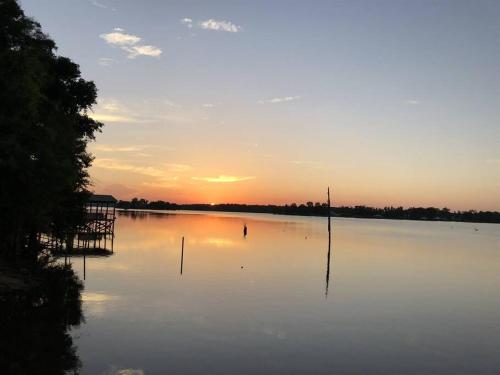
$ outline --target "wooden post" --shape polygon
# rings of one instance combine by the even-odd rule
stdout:
[[[325,300],[328,296],[329,281],[330,275],[330,269],[331,247],[331,206],[330,195],[330,191],[329,186],[327,190],[328,206],[328,243],[327,264],[326,281],[325,296]]]
[[[183,261],[184,245],[184,235],[182,238],[181,255],[181,262],[180,273],[182,276],[183,270]]]
[[[329,186],[327,190],[328,200],[328,230],[330,233],[331,229],[331,208],[330,195],[330,191]]]

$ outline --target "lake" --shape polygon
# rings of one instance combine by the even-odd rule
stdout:
[[[402,221],[336,218],[332,220],[330,252],[326,218],[227,213],[129,211],[118,213],[115,229],[114,254],[108,258],[86,257],[83,302],[85,323],[72,331],[84,374],[369,374],[499,374],[500,368],[500,226],[490,224]],[[73,267],[83,279],[83,258],[72,258]],[[181,274],[181,240],[185,236],[182,276]],[[248,236],[243,236],[243,224],[248,226]]]

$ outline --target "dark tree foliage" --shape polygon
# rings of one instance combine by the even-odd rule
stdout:
[[[93,159],[86,149],[87,142],[94,139],[95,132],[99,131],[102,124],[91,119],[87,113],[96,101],[96,88],[94,83],[81,78],[79,67],[69,59],[55,54],[56,45],[41,29],[40,24],[25,16],[16,0],[0,0],[0,220],[0,252],[5,256],[35,256],[38,250],[36,238],[39,233],[49,231],[61,234],[68,228],[78,223],[83,212],[82,207],[88,193],[86,187],[90,181],[86,170]]]
[[[451,221],[479,222],[492,223],[500,223],[500,212],[488,211],[458,211],[452,212],[447,208],[440,209],[432,207],[424,208],[413,208],[394,207],[376,208],[364,206],[341,206],[339,207],[331,207],[330,213],[332,216],[345,217],[366,218],[416,220]],[[131,201],[119,201],[117,207],[123,209],[177,210],[223,211],[232,212],[247,212],[292,215],[317,216],[328,216],[328,208],[327,204],[318,202],[314,203],[310,201],[305,204],[277,205],[220,204],[215,205],[203,204],[179,204],[161,201],[148,201],[144,199],[133,198]]]

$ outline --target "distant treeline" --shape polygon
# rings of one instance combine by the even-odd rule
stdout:
[[[331,215],[341,217],[368,218],[398,219],[417,220],[446,221],[478,222],[491,223],[500,223],[500,212],[471,210],[467,211],[450,211],[447,207],[442,209],[431,207],[426,208],[418,207],[405,208],[401,207],[394,207],[376,208],[364,206],[341,206],[339,207],[331,207]],[[328,207],[326,203],[312,202],[307,202],[306,204],[274,205],[221,204],[212,205],[210,204],[179,204],[162,201],[151,201],[135,198],[130,201],[119,201],[117,207],[123,209],[177,210],[223,211],[226,212],[242,212],[263,213],[287,215],[320,216],[328,216]]]

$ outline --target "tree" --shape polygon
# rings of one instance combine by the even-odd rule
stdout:
[[[0,252],[5,255],[36,255],[38,248],[36,238],[39,233],[51,231],[57,234],[78,223],[83,213],[83,203],[88,195],[89,178],[87,170],[93,158],[86,150],[87,143],[92,140],[103,125],[88,116],[88,112],[96,101],[97,91],[94,83],[81,78],[79,67],[69,59],[55,54],[56,47],[55,42],[42,32],[40,24],[25,16],[16,0],[0,0],[0,216],[1,222],[0,237]]]

